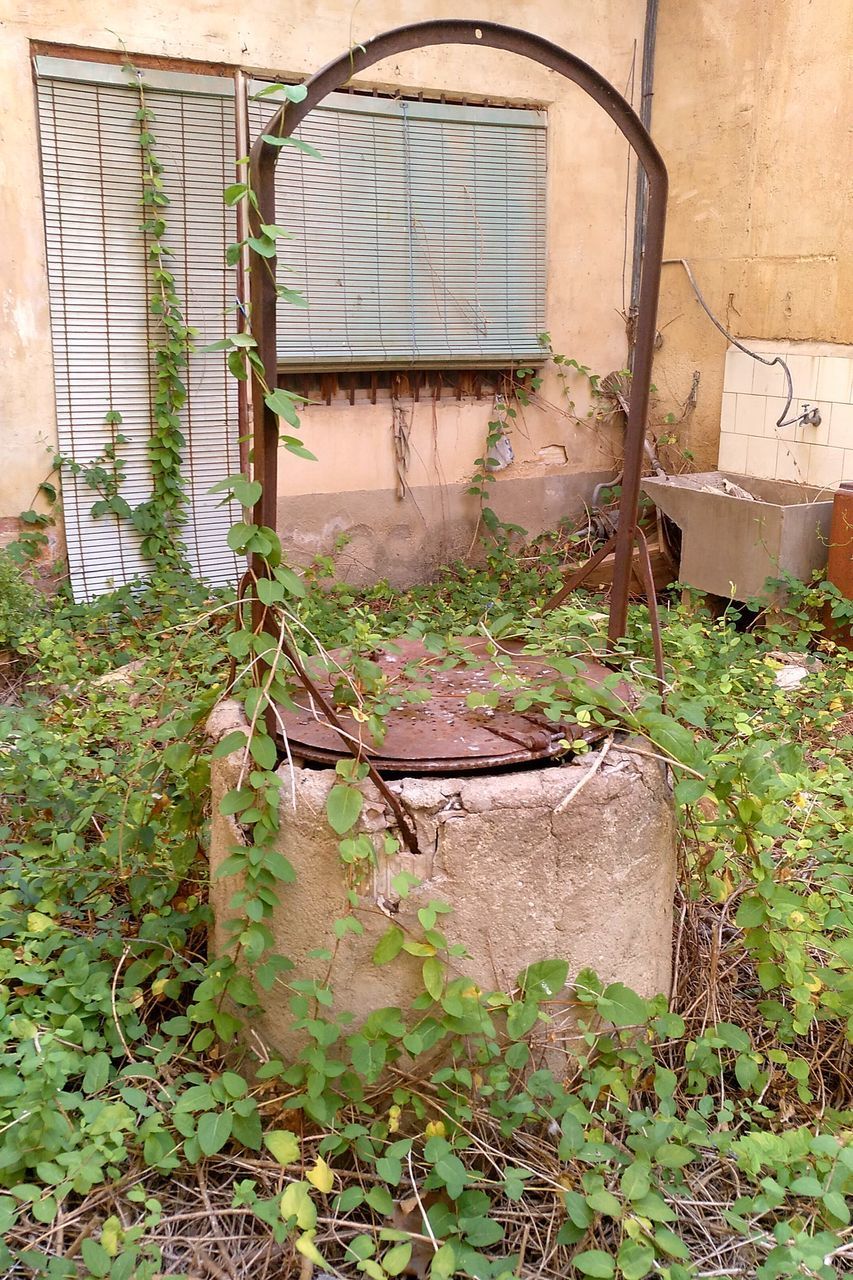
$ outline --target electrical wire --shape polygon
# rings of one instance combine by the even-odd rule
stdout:
[[[785,406],[776,423],[777,430],[791,423],[785,421],[793,399],[793,382],[789,367],[784,359],[777,355],[770,360],[751,350],[731,334],[726,329],[709,308],[697,283],[692,270],[687,260],[683,258],[664,259],[662,265],[681,265],[684,269],[698,302],[712,322],[722,335],[740,351],[766,366],[780,365],[784,372],[786,381],[787,399]],[[802,420],[798,417],[795,421]]]

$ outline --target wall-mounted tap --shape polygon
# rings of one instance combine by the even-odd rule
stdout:
[[[803,425],[820,426],[822,419],[820,411],[817,406],[812,407],[807,404],[803,404],[801,413],[784,421],[777,423],[777,430],[792,425],[802,423]]]

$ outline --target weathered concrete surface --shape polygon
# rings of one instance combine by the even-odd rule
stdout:
[[[377,969],[370,957],[390,918],[420,937],[416,910],[434,898],[451,904],[455,913],[442,922],[449,940],[465,944],[470,957],[459,968],[484,989],[511,989],[520,970],[536,960],[558,956],[568,960],[570,977],[588,965],[607,981],[620,980],[646,996],[670,990],[672,914],[676,856],[670,788],[657,761],[635,753],[644,746],[636,741],[613,746],[602,766],[563,809],[560,804],[592,767],[593,757],[566,767],[441,778],[408,778],[393,784],[416,822],[422,857],[403,853],[386,860],[357,888],[363,937],[348,936],[338,945],[332,977],[338,1008],[351,1010],[359,1020],[379,1006],[406,1006],[421,987],[421,961],[401,953],[391,965]],[[286,888],[272,926],[278,949],[296,963],[301,976],[325,974],[326,965],[308,957],[313,948],[334,947],[333,919],[346,913],[347,875],[323,809],[334,778],[333,771],[297,768],[292,781],[283,767],[281,850],[294,866],[298,882]],[[224,940],[229,901],[238,883],[215,878],[217,868],[241,836],[233,821],[217,814],[220,797],[236,783],[241,761],[235,756],[214,762],[211,846],[212,901],[216,917],[214,945]],[[298,1038],[289,1029],[288,994],[282,986],[265,996],[265,1015],[255,1030],[286,1056],[298,1048]],[[388,828],[388,815],[375,789],[366,784],[361,828],[379,834]],[[210,733],[216,739],[241,723],[240,708],[226,702],[211,718]],[[422,885],[400,903],[391,883],[403,868],[422,878]],[[570,1007],[559,1018],[569,1047],[574,1026]]]
[[[397,587],[424,581],[443,565],[470,555],[477,537],[480,508],[479,498],[468,495],[466,484],[425,485],[412,488],[401,501],[393,489],[370,489],[280,497],[278,508],[278,524],[286,554],[292,563],[305,564],[317,555],[332,553],[338,536],[345,535],[348,543],[335,557],[339,577],[358,586],[386,578]],[[579,516],[591,499],[595,486],[612,478],[612,472],[596,472],[500,479],[494,486],[488,502],[502,520],[518,525],[532,535],[557,527],[561,519]]]

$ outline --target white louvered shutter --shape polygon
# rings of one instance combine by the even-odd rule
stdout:
[[[119,67],[38,57],[37,80],[52,333],[60,452],[86,467],[118,431],[129,441],[119,449],[128,477],[121,492],[132,507],[151,496],[146,447],[151,425],[151,347],[157,321],[149,315],[142,205],[142,176],[137,124],[138,96]],[[224,248],[235,236],[232,211],[223,204],[222,189],[233,180],[235,153],[233,84],[229,79],[146,72],[146,100],[154,116],[151,126],[169,200],[167,244],[176,251],[166,264],[174,272],[187,323],[197,330],[196,349],[227,332],[226,308],[233,306],[233,275],[224,268]],[[184,469],[190,505],[182,536],[193,572],[213,585],[236,581],[237,565],[224,540],[235,515],[208,491],[213,483],[239,469],[236,387],[221,355],[193,352],[184,375],[189,397],[180,418],[186,441]],[[94,519],[90,509],[98,497],[80,476],[63,476],[63,500],[71,582],[75,598],[83,600],[130,581],[151,569],[139,554],[139,540],[128,522],[109,515]],[[106,426],[103,419],[110,409],[123,415],[120,427]]]
[[[333,93],[308,115],[295,135],[320,152],[320,160],[289,146],[282,147],[276,175],[276,219],[294,238],[279,241],[279,282],[306,295],[308,309],[279,304],[278,351],[282,368],[493,367],[542,357],[539,334],[545,326],[546,230],[546,116],[536,111],[417,102]],[[264,130],[275,110],[274,97],[250,100],[249,119],[253,139]],[[253,81],[255,94],[265,86]]]

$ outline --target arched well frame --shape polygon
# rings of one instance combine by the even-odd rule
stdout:
[[[636,153],[648,181],[648,200],[630,401],[625,435],[623,476],[608,633],[612,642],[625,634],[642,470],[646,419],[648,410],[662,258],[668,181],[665,165],[645,126],[629,104],[608,81],[584,61],[541,36],[496,23],[459,19],[429,21],[398,27],[351,49],[306,81],[307,96],[301,103],[282,106],[265,131],[277,137],[290,136],[309,112],[328,94],[344,86],[352,77],[385,58],[411,50],[445,44],[498,48],[524,56],[554,71],[578,85],[607,112]],[[276,527],[278,420],[265,403],[263,389],[257,380],[253,388],[254,469],[264,488],[255,511],[255,522]],[[252,331],[258,345],[268,388],[277,386],[275,260],[252,255],[251,272]],[[258,210],[251,213],[253,223],[275,223],[275,166],[281,149],[259,138],[252,147],[250,166],[251,184],[258,201]]]

